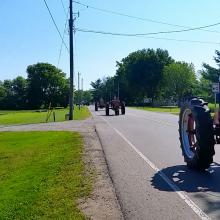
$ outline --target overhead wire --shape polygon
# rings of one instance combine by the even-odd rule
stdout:
[[[68,16],[68,14],[64,5],[64,4],[63,0],[59,0],[61,1],[61,4],[63,8],[65,15]]]
[[[141,36],[152,35],[165,34],[176,33],[187,32],[197,30],[203,29],[209,27],[216,26],[220,25],[220,22],[219,22],[217,23],[216,23],[208,25],[192,28],[184,29],[180,30],[164,31],[153,32],[143,33],[136,33],[132,34],[128,33],[115,33],[111,32],[98,31],[92,31],[94,32],[100,33],[101,32],[104,34],[118,35],[125,36]],[[88,31],[89,32],[93,32],[91,31],[93,30],[81,29],[79,29],[84,31],[84,32]]]
[[[47,0],[43,0],[48,11],[53,22],[58,33],[60,37],[68,52],[69,52],[69,50],[62,36],[56,23],[54,18],[48,5],[46,1]]]
[[[57,67],[59,66],[60,61],[63,47],[63,41],[61,41],[61,44],[59,52],[58,60]],[[64,27],[63,36],[62,36],[64,40],[64,38],[67,26],[68,20],[68,13],[66,16],[66,21]]]
[[[191,40],[178,39],[172,38],[157,37],[142,35],[137,35],[118,33],[107,32],[99,31],[84,29],[76,28],[77,31],[81,32],[97,34],[108,35],[129,37],[138,37],[151,39],[166,40],[170,41],[183,42],[196,43],[205,44],[220,45],[220,42],[203,41]]]
[[[64,39],[67,26],[68,20],[69,11],[67,12],[63,2],[63,0],[61,0],[61,4],[64,11],[65,16],[66,14],[66,19],[63,32],[62,38]],[[58,60],[57,65],[57,69],[59,66],[59,65],[62,53],[63,47],[63,41],[61,41],[61,44],[59,52]]]
[[[205,44],[214,45],[218,45],[219,47],[220,43],[220,42],[204,41],[191,40],[181,39],[169,38],[153,37],[145,37],[143,38],[147,38],[159,40],[165,40],[170,41],[183,42],[194,43]]]
[[[211,25],[206,25],[199,27],[192,27],[180,25],[174,24],[169,23],[156,20],[145,18],[140,17],[126,14],[110,10],[100,8],[85,4],[78,1],[75,1],[73,0],[74,3],[78,4],[87,8],[90,8],[99,11],[107,13],[116,15],[130,18],[143,21],[152,22],[154,23],[166,25],[175,27],[186,28],[188,28],[183,31],[190,30],[200,30],[208,32],[220,33],[219,31],[211,30],[203,30],[204,28],[213,27],[211,26],[215,26],[220,23],[218,23]],[[182,30],[179,30],[179,32],[182,32]]]

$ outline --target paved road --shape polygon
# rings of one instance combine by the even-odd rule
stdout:
[[[112,179],[116,189],[117,195],[126,219],[220,219],[220,149],[216,146],[215,162],[207,172],[202,173],[188,170],[184,163],[179,145],[178,128],[178,117],[174,115],[163,113],[156,113],[138,110],[126,109],[126,115],[114,116],[106,116],[104,111],[93,112],[93,106],[91,109],[96,124],[96,128],[100,137],[106,157]]]

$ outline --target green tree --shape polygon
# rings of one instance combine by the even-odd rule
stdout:
[[[205,63],[203,63],[203,65],[204,69],[200,72],[203,78],[210,81],[211,82],[217,82],[219,81],[220,71],[220,51],[216,50],[215,52],[217,56],[215,57],[214,58],[215,61],[219,68],[216,68],[212,67],[209,65]]]
[[[29,107],[33,109],[42,107],[43,106],[47,107],[50,103],[54,106],[60,106],[58,105],[66,106],[66,102],[68,99],[67,94],[68,86],[67,82],[68,82],[65,77],[65,74],[59,69],[52,65],[48,63],[36,63],[38,64],[31,65],[27,67],[28,79],[27,77],[28,85],[28,99]],[[62,101],[65,100],[64,102]]]
[[[3,109],[25,109],[27,101],[26,93],[27,85],[26,81],[23,77],[19,76],[18,77],[12,80],[6,80],[2,83],[0,83],[0,107]]]
[[[20,76],[19,76],[13,80],[12,81],[12,88],[14,100],[15,108],[18,109],[25,109],[27,105],[27,83],[26,79]]]
[[[15,104],[15,98],[13,94],[14,94],[13,91],[12,80],[4,80],[3,84],[5,96],[3,102],[3,109],[15,109],[16,105]]]
[[[203,63],[203,70],[200,71],[201,78],[199,84],[199,95],[203,97],[206,100],[212,102],[214,101],[214,96],[212,92],[212,83],[216,83],[219,82],[220,70],[220,51],[216,50],[215,52],[216,56],[214,56],[214,59],[218,67],[219,68],[211,67],[209,64]]]
[[[91,90],[93,97],[94,100],[92,101],[97,101],[103,96],[102,91],[103,93],[103,83],[101,79],[97,79],[95,82],[91,82],[91,86],[94,88]]]
[[[6,91],[5,87],[4,87],[2,82],[0,80],[0,109],[5,109],[5,105]]]
[[[183,97],[185,95],[189,94],[193,94],[193,90],[195,87],[197,81],[196,80],[196,76],[195,72],[194,67],[192,64],[188,64],[184,62],[174,62],[176,63],[172,63],[167,66],[165,66],[164,71],[163,82],[165,94],[166,97],[172,98],[177,101],[180,101]]]
[[[173,59],[169,55],[168,51],[160,49],[155,50],[151,49],[144,49],[132,53],[123,59],[120,63],[118,61],[117,66],[118,68],[116,74],[119,78],[121,87],[126,87],[127,95],[134,101],[138,99],[142,99],[147,96],[153,100],[155,99],[159,92],[159,86],[161,81],[163,77],[163,70],[164,66],[169,64],[173,62]]]
[[[99,101],[101,97],[102,98],[103,98],[105,102],[110,101],[111,98],[112,100],[114,96],[118,97],[118,90],[119,84],[118,77],[116,76],[112,77],[104,77],[101,81],[101,79],[96,80],[96,81],[91,83],[91,85],[93,88],[91,91],[93,97],[93,101]]]
[[[115,95],[117,98],[117,82],[115,78],[116,77],[105,77],[102,82],[103,82],[102,85],[102,97],[105,101],[109,101],[113,99]]]
[[[78,90],[74,92],[74,103],[78,105],[78,104],[87,105],[92,102],[92,97],[93,99],[91,91],[87,90],[87,91]]]
[[[92,94],[90,90],[86,90],[88,91],[83,91],[83,96],[82,100],[83,98],[83,103],[87,105],[88,105],[92,102],[93,96],[92,98]]]
[[[212,85],[211,81],[206,79],[203,77],[201,77],[198,83],[195,93],[195,95],[202,97],[203,99],[210,102],[214,102],[214,97],[212,91]]]

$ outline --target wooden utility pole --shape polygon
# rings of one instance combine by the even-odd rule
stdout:
[[[118,100],[120,100],[120,92],[119,81],[118,84]]]
[[[70,11],[69,28],[69,39],[70,61],[70,86],[69,103],[69,120],[73,120],[74,102],[74,79],[74,62],[73,45],[73,12],[72,0],[70,0]]]
[[[78,107],[80,111],[81,100],[81,96],[80,87],[80,74],[78,71]]]
[[[81,93],[80,98],[81,96],[80,102],[81,100],[81,106],[84,100],[83,91],[83,76],[81,79]]]

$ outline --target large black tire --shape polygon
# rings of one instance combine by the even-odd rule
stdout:
[[[98,111],[98,104],[99,103],[95,102],[95,111]]]
[[[189,168],[195,168],[200,170],[204,170],[208,168],[213,161],[213,157],[215,153],[214,146],[215,143],[214,138],[214,133],[213,122],[206,102],[201,99],[197,98],[192,99],[184,102],[181,108],[179,119],[179,131],[181,147],[183,156],[186,163]]]
[[[122,101],[121,110],[121,114],[124,115],[125,115],[125,105]]]
[[[105,108],[106,114],[106,116],[109,116],[109,104],[107,103]]]
[[[117,109],[119,108],[115,109],[115,115],[119,115],[119,109]]]

